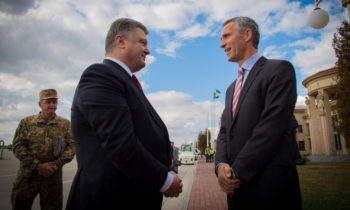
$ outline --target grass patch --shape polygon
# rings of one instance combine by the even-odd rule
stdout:
[[[350,163],[315,163],[309,162],[305,165],[298,165],[297,167],[299,176],[302,198],[302,204],[303,210],[346,210],[350,210]]]

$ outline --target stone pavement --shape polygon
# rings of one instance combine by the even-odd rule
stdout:
[[[190,196],[190,200],[187,209],[190,210],[227,210],[226,193],[222,192],[218,184],[216,176],[214,170],[214,163],[205,163],[205,158],[203,155],[203,158],[199,158],[198,160],[196,172],[193,183],[192,187],[192,191]]]

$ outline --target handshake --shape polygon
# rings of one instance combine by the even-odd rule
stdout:
[[[182,188],[183,186],[182,181],[174,172],[170,172],[173,176],[174,178],[172,183],[168,189],[164,192],[164,195],[167,197],[178,197],[181,192],[182,192]]]

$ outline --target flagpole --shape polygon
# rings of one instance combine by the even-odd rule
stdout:
[[[214,128],[214,123],[213,119],[214,121],[214,115],[213,117],[214,111],[213,112],[214,108],[214,103],[215,97],[215,93],[214,91],[214,95],[212,99],[211,107],[210,112],[211,110],[211,135],[210,137],[211,147],[213,147],[213,142],[214,130],[213,126]]]
[[[211,137],[212,141],[211,140],[212,144],[211,144],[214,149],[216,149],[216,145],[214,145],[215,129],[216,124],[215,121],[216,115],[216,111],[215,107],[216,109],[215,99],[218,99],[221,92],[217,89],[216,89],[214,93],[212,106],[211,113],[212,121],[211,125],[212,123],[212,129],[211,127],[212,133]]]
[[[214,145],[215,133],[215,125],[216,127],[215,122],[216,115],[215,110],[215,104],[216,106],[215,101],[213,98],[213,106],[212,113],[213,111],[212,116],[212,136],[211,134],[212,138],[212,144],[213,150],[215,146],[216,148],[216,145]]]
[[[206,134],[207,140],[207,147],[209,147],[209,142],[208,141],[209,137],[208,132],[208,126],[209,128],[208,123],[208,115],[209,115],[207,112],[207,126],[205,127],[207,127],[206,131],[207,135]]]

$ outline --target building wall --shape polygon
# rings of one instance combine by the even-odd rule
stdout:
[[[350,154],[346,147],[344,139],[336,132],[334,125],[337,123],[335,119],[337,119],[336,114],[332,109],[332,106],[337,102],[332,99],[331,92],[332,88],[336,83],[336,69],[332,68],[324,71],[319,72],[307,78],[303,81],[303,85],[308,89],[308,96],[306,100],[309,128],[310,126],[311,152],[312,155],[337,155]]]
[[[310,129],[309,123],[309,119],[306,106],[297,106],[294,112],[295,117],[298,122],[298,127],[296,130],[296,137],[299,149],[301,155],[311,155],[311,150],[312,150],[311,146]]]

